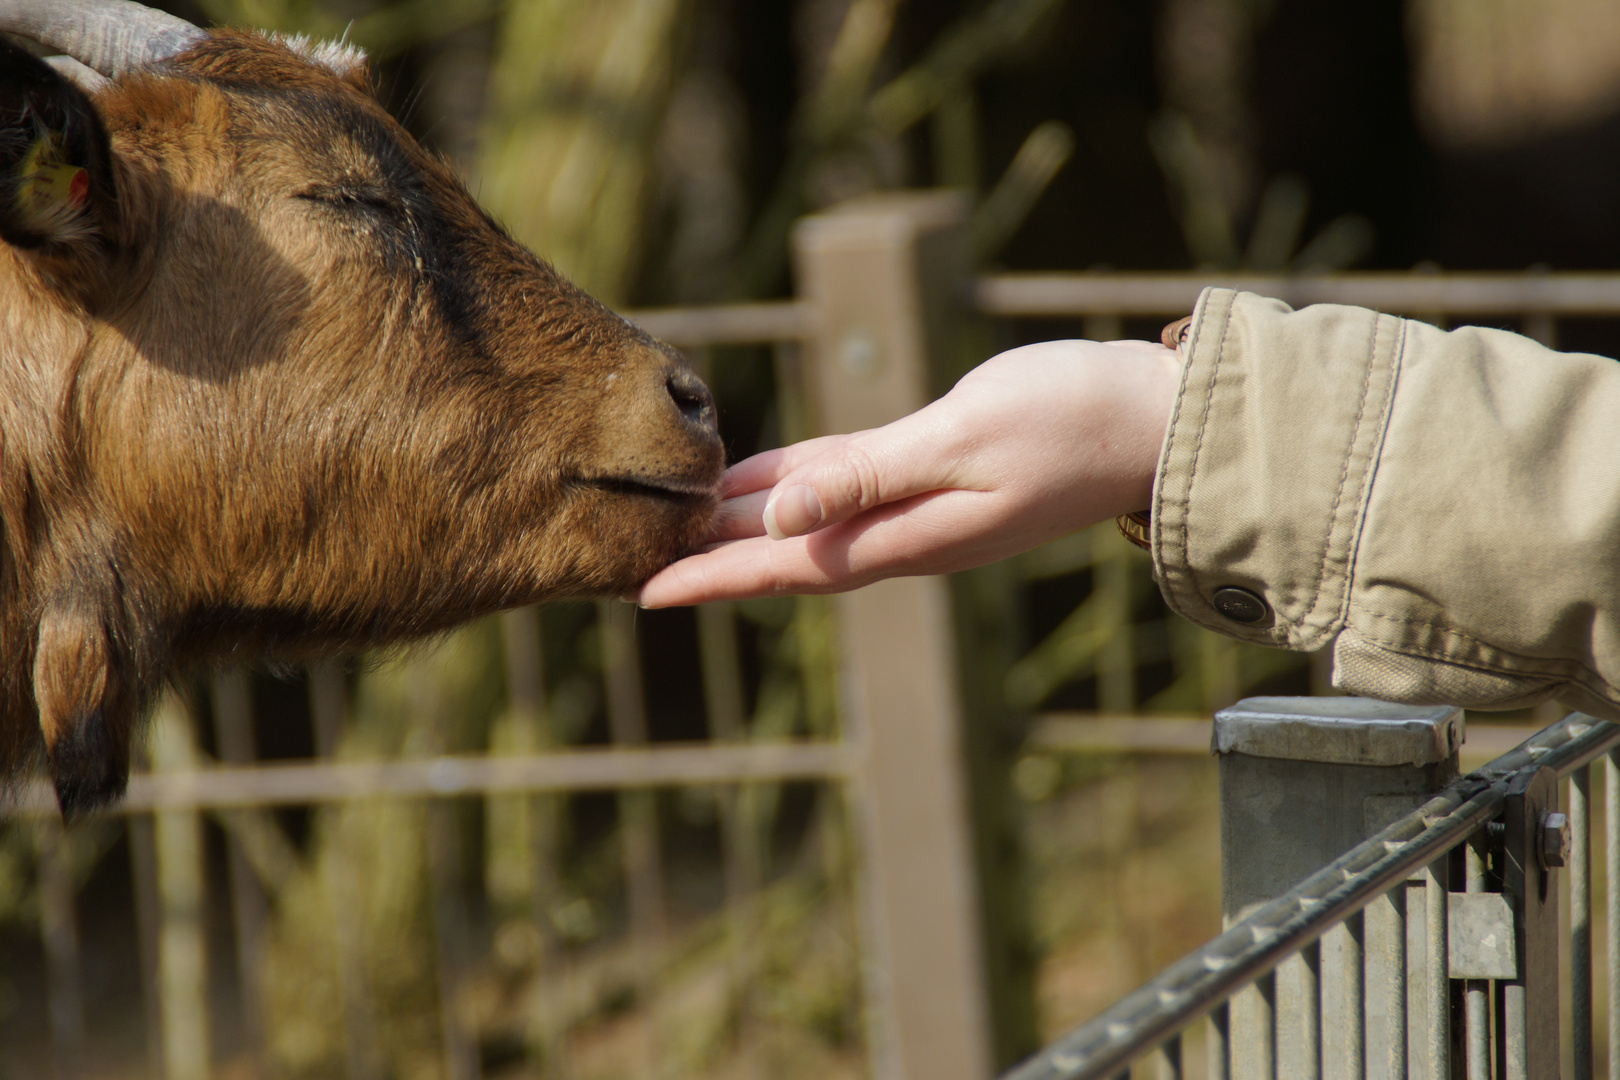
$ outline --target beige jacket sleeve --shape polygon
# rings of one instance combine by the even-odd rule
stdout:
[[[1449,331],[1357,308],[1321,304],[1295,312],[1276,300],[1212,288],[1201,297],[1183,348],[1184,374],[1155,480],[1152,547],[1162,591],[1173,609],[1200,625],[1255,643],[1306,651],[1334,645],[1334,684],[1352,693],[1408,702],[1508,709],[1555,697],[1584,712],[1620,719],[1620,362],[1589,355],[1557,353],[1512,333],[1472,327]]]

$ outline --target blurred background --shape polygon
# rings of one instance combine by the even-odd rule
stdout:
[[[191,20],[347,38],[369,51],[384,101],[416,136],[455,163],[488,210],[575,281],[621,310],[791,297],[794,222],[877,190],[951,187],[969,198],[971,260],[976,270],[1508,270],[1612,268],[1620,248],[1620,9],[1605,0],[739,0],[178,0],[160,5]],[[0,820],[0,1077],[671,1077],[871,1076],[858,845],[848,792],[830,779],[792,782],[438,799],[368,799],[318,806],[96,819],[64,830],[38,816]],[[1108,527],[1064,539],[957,585],[954,596],[993,630],[995,659],[964,673],[970,792],[997,1063],[1007,1064],[1098,1009],[1219,929],[1214,766],[1196,753],[1139,753],[1091,735],[1128,716],[1201,717],[1248,694],[1325,692],[1321,660],[1237,645],[1168,618],[1140,554]],[[222,673],[181,688],[155,719],[146,767],[158,772],[230,761],[417,759],[446,754],[531,755],[562,747],[841,738],[837,640],[828,601],[780,598],[710,611],[635,612],[625,605],[565,604],[495,618],[396,657],[358,657],[305,670]],[[792,346],[716,346],[690,350],[715,391],[732,461],[807,434]],[[1065,336],[1157,336],[1160,319],[999,320],[972,339],[979,357],[1029,340]],[[1561,321],[1559,346],[1616,355],[1620,333],[1612,319]]]

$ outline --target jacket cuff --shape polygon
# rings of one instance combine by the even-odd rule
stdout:
[[[1207,289],[1200,299],[1184,346],[1182,380],[1156,473],[1152,511],[1154,564],[1162,591],[1171,608],[1197,624],[1258,644],[1313,651],[1329,642],[1345,625],[1354,558],[1393,397],[1404,335],[1403,320],[1359,308],[1318,304],[1296,313],[1279,301],[1223,289]]]

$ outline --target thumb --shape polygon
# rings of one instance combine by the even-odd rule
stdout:
[[[762,513],[766,534],[777,540],[805,534],[848,519],[881,505],[949,486],[949,460],[939,449],[943,440],[925,438],[927,425],[914,415],[846,441],[793,470],[774,485]]]

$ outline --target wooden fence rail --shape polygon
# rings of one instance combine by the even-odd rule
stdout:
[[[1162,273],[1049,272],[992,274],[976,277],[967,293],[969,303],[981,315],[1006,318],[1055,318],[1094,315],[1155,317],[1189,313],[1203,289],[1214,285],[1276,297],[1296,307],[1319,303],[1356,305],[1404,315],[1443,314],[1450,317],[1523,314],[1571,317],[1620,316],[1620,274],[1609,272],[1448,273],[1368,272],[1316,277],[1198,272]],[[666,342],[686,347],[810,340],[817,334],[816,310],[801,300],[629,311],[625,316]]]
[[[457,756],[386,762],[299,761],[133,775],[125,798],[104,813],[115,815],[145,814],[160,810],[213,810],[331,803],[368,798],[440,798],[518,793],[571,792],[798,781],[842,781],[852,777],[856,763],[843,743],[790,742],[737,745],[663,745],[644,749],[580,748],[513,757]],[[1026,744],[1030,749],[1064,753],[1209,754],[1208,716],[1086,713],[1049,713],[1036,719]],[[1535,733],[1531,727],[1477,724],[1470,729],[1464,756],[1482,759],[1498,756]],[[46,783],[36,781],[5,805],[6,817],[56,817],[55,797]]]
[[[1005,317],[1047,317],[1080,315],[1155,316],[1190,313],[1202,289],[1215,285],[1272,296],[1297,308],[1308,304],[1331,303],[1368,307],[1395,314],[1459,316],[1521,314],[1568,316],[1611,316],[1620,314],[1620,273],[1481,273],[1364,272],[1317,276],[1292,276],[1203,272],[1174,273],[1011,273],[980,277],[974,285],[973,302],[983,314]]]
[[[370,762],[324,761],[268,762],[246,767],[221,767],[131,776],[127,795],[106,813],[124,815],[183,809],[202,810],[330,803],[368,798],[437,798],[508,793],[572,792],[758,782],[845,779],[853,768],[844,745],[802,742],[778,744],[661,746],[642,749],[579,748],[525,756],[444,756],[425,759]],[[46,783],[30,784],[7,810],[10,816],[56,815],[55,797]]]

